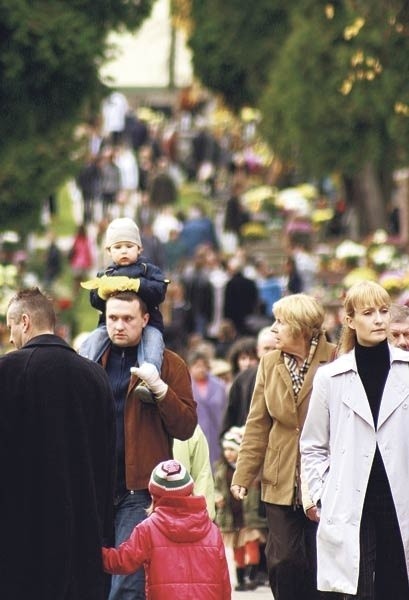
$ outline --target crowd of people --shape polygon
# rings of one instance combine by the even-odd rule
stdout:
[[[183,215],[175,210],[177,182],[174,146],[167,137],[152,137],[117,95],[109,101],[123,112],[123,120],[114,119],[107,104],[103,130],[89,129],[89,155],[75,186],[80,195],[80,222],[69,253],[74,294],[86,294],[95,316],[95,330],[83,333],[80,345],[56,335],[56,310],[51,299],[59,258],[55,237],[50,234],[43,292],[37,286],[20,290],[9,300],[6,322],[9,337],[16,350],[0,356],[0,378],[4,391],[0,409],[2,481],[0,500],[5,547],[0,554],[1,597],[22,600],[31,595],[47,600],[152,600],[195,597],[199,600],[228,600],[232,584],[239,593],[269,585],[276,600],[290,600],[351,597],[363,600],[408,599],[409,525],[405,485],[409,454],[406,432],[409,380],[409,316],[406,307],[397,307],[379,283],[364,281],[347,289],[342,308],[327,308],[312,294],[318,273],[317,260],[305,240],[294,243],[278,274],[264,256],[251,257],[243,248],[239,230],[246,217],[240,198],[246,174],[242,166],[230,164],[230,202],[224,204],[222,229],[200,204],[193,204]],[[216,192],[214,174],[222,152],[203,129],[196,138],[193,176],[200,180],[207,168],[211,196]],[[236,236],[227,253],[222,243],[223,230]],[[30,556],[22,578],[21,556]],[[225,559],[230,552],[235,570]]]

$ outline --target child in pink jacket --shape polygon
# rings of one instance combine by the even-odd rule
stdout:
[[[130,537],[117,548],[102,548],[104,570],[113,574],[129,574],[144,565],[146,579],[146,600],[231,600],[231,588],[224,546],[218,527],[210,520],[206,507],[206,502],[204,496],[192,496],[193,480],[182,464],[175,460],[161,462],[153,471],[148,485],[153,501],[149,517],[135,527]]]

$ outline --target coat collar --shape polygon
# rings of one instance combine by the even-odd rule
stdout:
[[[312,362],[307,372],[296,402],[298,407],[310,395],[313,381],[317,368],[321,365],[327,363],[331,360],[335,352],[336,346],[326,340],[324,335],[321,334],[319,340]],[[274,351],[279,353],[278,358],[277,369],[283,379],[285,380],[287,387],[292,388],[291,378],[287,368],[284,363],[283,354],[279,351]]]
[[[351,371],[357,372],[356,358],[354,349],[349,352],[340,356],[334,361],[328,365],[327,369],[330,376],[334,376]],[[391,365],[395,362],[400,362],[409,363],[409,352],[388,344],[391,361]]]
[[[385,386],[379,411],[377,428],[379,429],[397,407],[409,398],[409,372],[408,368],[409,364],[409,352],[402,350],[391,345],[389,345],[391,364],[391,371],[393,368],[393,377],[389,373]],[[355,351],[351,350],[348,354],[342,355],[335,361],[326,367],[328,374],[332,377],[350,372],[350,384],[342,400],[349,407],[373,428],[374,426],[373,419],[369,404],[366,397],[362,382],[358,374],[355,355]]]
[[[52,334],[44,334],[33,337],[21,348],[23,349],[37,347],[53,346],[57,346],[62,347],[75,353],[75,351],[67,342],[60,337],[56,335]]]

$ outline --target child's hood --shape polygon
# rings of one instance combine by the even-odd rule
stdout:
[[[211,521],[207,513],[206,502],[204,496],[188,496],[186,497],[163,497],[159,499],[153,512],[151,518],[155,524],[165,536],[173,542],[182,543],[198,541],[204,537],[209,531],[211,527]]]

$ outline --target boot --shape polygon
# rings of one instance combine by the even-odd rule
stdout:
[[[258,572],[258,565],[248,565],[247,569],[248,581],[248,582],[246,586],[248,590],[253,590],[257,588],[258,586],[257,576]]]
[[[236,567],[236,570],[237,584],[235,587],[235,591],[246,591],[247,589],[245,582],[245,568],[241,567]]]

